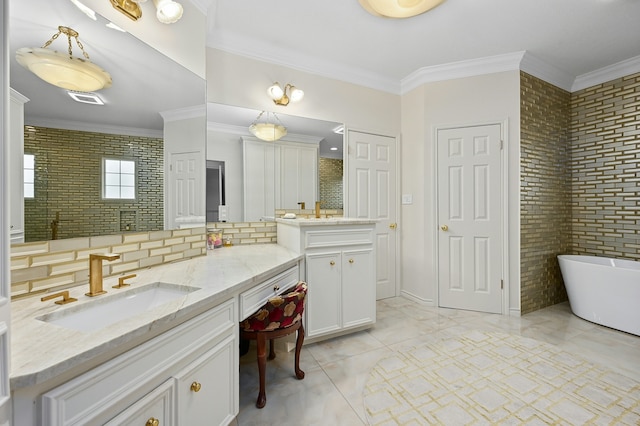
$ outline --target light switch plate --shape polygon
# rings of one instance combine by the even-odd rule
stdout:
[[[412,204],[413,200],[412,199],[412,194],[403,194],[402,197],[402,204],[409,205],[407,204]]]

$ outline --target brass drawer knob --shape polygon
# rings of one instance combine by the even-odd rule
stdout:
[[[448,231],[448,226],[446,225],[442,225],[441,228],[442,231]]]
[[[159,426],[160,423],[158,419],[152,417],[148,419],[145,426]]]
[[[349,263],[352,264],[355,262],[354,259],[349,259]]]
[[[190,389],[194,392],[198,393],[201,389],[201,384],[199,382],[195,382],[195,380],[191,385]]]
[[[335,261],[331,260],[333,261],[330,261],[330,265],[333,266],[335,265]]]

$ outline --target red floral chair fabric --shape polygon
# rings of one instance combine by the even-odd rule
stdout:
[[[267,331],[289,327],[302,320],[302,315],[307,292],[307,284],[303,282],[299,282],[293,291],[274,297],[268,300],[266,304],[255,313],[241,323],[241,330],[246,331]]]
[[[307,283],[299,282],[293,290],[285,294],[269,299],[265,305],[252,315],[240,323],[240,338],[246,340],[257,340],[257,356],[259,379],[259,391],[256,403],[257,408],[263,408],[266,403],[266,341],[270,342],[270,349],[268,359],[275,359],[274,339],[295,333],[297,333],[294,362],[295,377],[300,380],[304,378],[305,374],[299,367],[300,354],[304,339],[304,328],[302,318],[307,292]]]

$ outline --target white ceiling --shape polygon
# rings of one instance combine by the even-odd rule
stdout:
[[[208,45],[216,48],[395,93],[402,93],[411,77],[421,69],[458,62],[523,51],[571,79],[635,57],[640,70],[640,0],[448,0],[431,11],[409,19],[396,20],[372,16],[360,6],[358,0],[325,0],[317,1],[283,0],[194,0],[208,9]]]
[[[372,16],[362,9],[357,0],[324,0],[315,2],[295,0],[193,0],[191,5],[184,1],[187,9],[195,7],[208,13],[207,46],[398,94],[403,93],[422,71],[443,65],[524,51],[571,80],[624,61],[640,72],[640,0],[448,0],[428,13],[410,19],[394,20]],[[192,73],[164,57],[129,35],[105,29],[106,20],[91,21],[67,0],[10,0],[10,48],[13,52],[20,47],[39,47],[53,35],[59,24],[75,28],[92,60],[113,74],[113,87],[100,92],[107,103],[103,108],[74,103],[62,90],[49,85],[23,70],[11,56],[11,86],[32,100],[25,105],[28,121],[36,120],[44,125],[52,121],[75,121],[92,126],[139,129],[161,132],[162,120],[158,113],[204,103],[204,82]],[[243,127],[247,116],[256,116],[256,111],[245,111],[236,122],[227,122],[224,109],[217,108],[210,121],[229,123]],[[310,133],[294,117],[280,116],[291,133]],[[61,38],[52,45],[57,50],[66,50],[66,41]],[[326,121],[316,135],[335,125]],[[74,44],[74,54],[79,55],[79,49]]]
[[[153,49],[130,34],[109,29],[104,25],[109,22],[98,15],[96,21],[90,19],[68,0],[10,0],[9,30],[10,58],[10,86],[29,99],[25,106],[25,121],[29,124],[85,130],[121,132],[124,127],[129,134],[162,135],[163,121],[160,113],[198,106],[203,107],[205,102],[205,83],[203,79]],[[102,107],[74,102],[63,89],[48,84],[19,65],[15,59],[15,51],[22,47],[40,47],[56,33],[59,25],[68,26],[79,32],[79,39],[92,62],[109,72],[113,81],[113,87],[96,92],[106,102]],[[68,46],[67,36],[61,35],[48,48],[66,53]],[[81,51],[72,38],[73,56],[82,57]]]

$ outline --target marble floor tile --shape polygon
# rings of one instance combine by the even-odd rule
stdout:
[[[399,353],[404,353],[427,343],[440,341],[472,331],[499,332],[533,339],[557,346],[563,350],[580,356],[594,363],[609,367],[624,376],[640,381],[640,337],[603,327],[581,319],[572,314],[568,303],[562,303],[519,317],[514,317],[426,306],[402,297],[377,301],[377,323],[368,330],[316,343],[306,344],[301,352],[301,368],[307,373],[303,380],[296,380],[293,370],[293,352],[278,351],[277,358],[267,363],[267,405],[262,410],[255,407],[258,388],[257,364],[255,357],[255,345],[240,361],[240,413],[232,424],[237,426],[254,425],[359,425],[368,424],[365,412],[363,390],[370,373],[379,361]],[[464,417],[464,413],[442,412],[442,416]],[[559,405],[553,409],[571,411],[572,407]],[[406,424],[412,424],[409,416]]]

